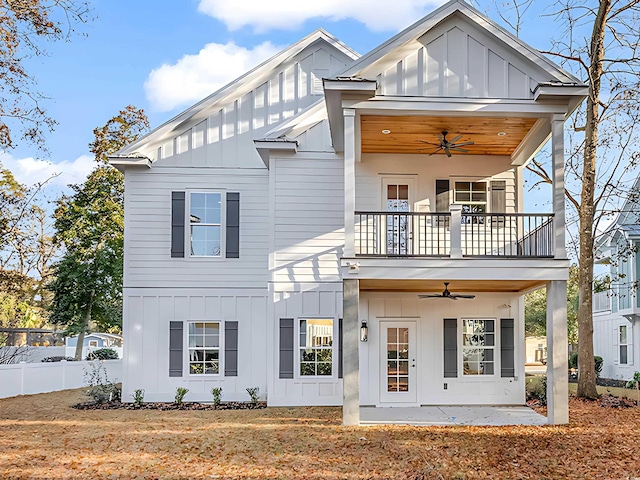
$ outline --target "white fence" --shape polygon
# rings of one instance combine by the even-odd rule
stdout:
[[[0,365],[0,398],[12,397],[17,395],[42,393],[85,387],[84,372],[91,362],[85,361],[69,362],[63,361],[52,363],[25,363],[5,365]],[[118,383],[122,378],[122,360],[110,360],[102,362],[106,369],[109,380]]]

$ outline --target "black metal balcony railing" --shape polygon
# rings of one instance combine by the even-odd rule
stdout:
[[[553,245],[554,236],[553,227],[553,214],[508,214],[458,213],[380,212],[355,212],[355,245],[356,255],[367,256],[402,257],[439,257],[456,256],[479,257],[552,258],[554,254]]]
[[[355,227],[356,254],[372,256],[448,256],[450,252],[450,213],[384,212],[356,212]]]
[[[509,214],[466,213],[462,215],[462,247],[464,256],[515,257],[532,257],[541,258],[554,256],[553,247],[553,214],[523,214],[519,213]]]

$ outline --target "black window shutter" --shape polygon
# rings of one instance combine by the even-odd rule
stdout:
[[[280,319],[279,332],[279,378],[290,379],[294,378],[294,319],[287,318],[285,319]]]
[[[226,258],[239,258],[239,231],[240,209],[239,205],[240,201],[240,194],[237,192],[228,192],[226,196]]]
[[[169,330],[169,377],[183,377],[183,321],[170,321]]]
[[[238,376],[238,321],[225,321],[224,326],[224,373],[225,376]]]
[[[501,373],[501,377],[515,377],[515,344],[514,319],[500,319],[500,337]]]
[[[341,317],[338,321],[338,378],[343,378],[343,320]]]
[[[450,185],[449,180],[436,180],[436,212],[448,212],[450,208],[449,201],[449,195]]]
[[[491,213],[506,213],[506,181],[491,181]]]
[[[185,257],[185,218],[186,214],[185,207],[185,191],[173,191],[171,197],[171,257],[176,258]]]
[[[457,319],[444,319],[444,378],[455,378],[458,376],[457,365],[458,364],[457,357]]]

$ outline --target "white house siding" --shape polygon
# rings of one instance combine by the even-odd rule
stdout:
[[[177,130],[172,138],[145,146],[143,153],[153,159],[156,165],[188,167],[260,168],[264,166],[253,145],[253,140],[259,138],[272,127],[300,112],[323,97],[322,80],[343,69],[353,60],[325,42],[315,42],[300,53],[283,64],[280,69],[273,72],[270,79],[247,92],[240,91],[236,98],[231,97],[213,107],[205,118],[196,118]]]
[[[270,284],[270,310],[273,317],[266,341],[270,345],[274,346],[269,357],[269,390],[268,403],[272,406],[323,405],[342,406],[342,379],[338,378],[338,323],[342,315],[342,283],[274,283]],[[299,319],[320,318],[333,320],[334,347],[332,376],[324,378],[312,377],[300,377],[299,372],[298,332],[297,324]],[[294,319],[294,379],[279,379],[279,320],[283,318]]]
[[[125,339],[125,360],[123,370],[123,399],[130,402],[132,392],[140,388],[145,390],[145,401],[173,401],[177,387],[189,388],[186,401],[212,401],[211,387],[223,387],[223,401],[248,400],[246,387],[259,387],[263,397],[266,392],[267,378],[267,344],[265,340],[267,333],[267,289],[243,289],[161,288],[155,289],[136,288],[125,289],[123,334]],[[224,332],[224,321],[238,321],[238,376],[224,376],[224,335],[221,333],[221,375],[189,375],[186,342],[187,327],[184,323],[185,341],[183,348],[183,377],[169,377],[169,321],[221,321],[221,332]]]
[[[360,356],[360,405],[393,406],[389,403],[381,400],[381,370],[380,321],[407,321],[416,323],[418,340],[416,361],[417,393],[416,405],[452,405],[473,404],[508,405],[525,404],[524,365],[525,361],[523,297],[513,294],[477,294],[474,300],[418,299],[416,293],[402,293],[360,292],[360,318],[368,320],[369,331],[368,342],[359,342]],[[444,378],[443,368],[443,322],[444,318],[496,319],[495,375],[489,376],[462,376],[461,346],[462,338],[460,323],[458,327],[458,378]],[[515,378],[500,378],[500,348],[499,321],[503,318],[515,318]]]
[[[125,267],[124,288],[142,287],[253,288],[265,288],[268,276],[269,209],[268,172],[265,168],[256,169],[167,168],[154,165],[149,171],[127,171],[125,178]],[[189,191],[190,190],[240,192],[240,257],[236,259],[212,258],[171,258],[171,191]]]
[[[407,176],[415,179],[417,191],[413,193],[414,204],[410,210],[420,212],[435,212],[435,179],[462,179],[478,181],[504,180],[506,184],[506,202],[507,212],[516,212],[517,198],[515,167],[511,167],[509,158],[497,156],[477,156],[469,157],[460,155],[451,160],[444,161],[442,156],[387,154],[363,154],[361,162],[356,164],[356,209],[360,211],[379,211],[382,207],[382,178],[387,177]]]
[[[603,365],[601,377],[627,380],[631,379],[635,371],[640,371],[640,327],[637,322],[633,325],[623,317],[616,313],[605,312],[607,313],[597,313],[593,314],[594,332],[593,336],[594,342],[594,355],[603,357]],[[630,350],[627,365],[620,365],[619,360],[619,326],[626,325],[632,334]]]
[[[455,19],[444,22],[421,37],[415,45],[415,49],[402,58],[387,66],[377,79],[379,83],[379,94],[393,96],[430,96],[476,98],[532,99],[533,91],[539,82],[549,81],[548,74],[498,41],[457,15]],[[401,51],[410,50],[410,45]]]

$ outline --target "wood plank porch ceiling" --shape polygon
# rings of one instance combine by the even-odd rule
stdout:
[[[438,149],[438,134],[444,131],[448,132],[447,139],[450,140],[461,134],[463,136],[455,143],[473,141],[473,145],[464,146],[469,152],[451,152],[455,155],[511,155],[536,122],[537,118],[474,117],[387,116],[374,115],[362,115],[361,120],[361,147],[363,153],[383,153],[430,154]],[[384,130],[390,130],[388,134],[381,133]],[[502,131],[506,135],[497,135]],[[424,141],[437,144],[430,145]]]
[[[444,289],[444,282],[449,281],[449,290],[453,293],[489,293],[493,292],[508,293],[517,293],[543,287],[546,282],[538,280],[435,280],[403,280],[381,279],[361,279],[359,283],[361,291],[409,292],[426,292],[441,293]]]

